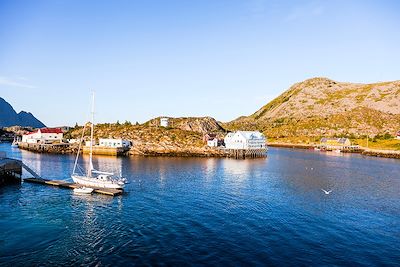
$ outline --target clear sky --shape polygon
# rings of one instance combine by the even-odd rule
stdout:
[[[28,110],[49,126],[81,124],[88,116],[91,89],[96,92],[96,120],[102,122],[131,121],[143,122],[156,116],[211,116],[222,121],[229,121],[239,116],[251,114],[296,82],[316,76],[327,77],[338,81],[359,82],[371,82],[400,79],[400,1],[370,1],[366,0],[322,1],[207,0],[155,1],[56,0],[40,1],[0,0],[0,96],[7,100],[17,111]]]

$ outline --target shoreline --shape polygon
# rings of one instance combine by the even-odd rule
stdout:
[[[131,149],[119,156],[133,156],[156,157],[199,157],[203,158],[212,157],[226,157],[226,154],[222,150],[214,149],[199,148],[193,151],[187,150],[170,150],[166,151],[154,150],[139,151],[139,150]],[[72,154],[77,152],[77,148],[68,144],[55,144],[51,145],[32,146],[26,145],[19,146],[20,149],[26,150],[37,153],[62,154]],[[383,150],[360,147],[360,151],[346,151],[340,153],[356,153],[367,156],[400,159],[400,150]],[[274,142],[272,143],[268,143],[268,147],[300,149],[312,149],[316,146],[313,144],[304,144],[280,142]]]
[[[162,156],[167,157],[225,157],[226,155],[222,150],[218,149],[200,148],[190,150],[171,150],[171,149],[162,151],[154,149],[155,150],[148,149],[146,150],[130,149],[121,153],[103,153],[99,148],[98,153],[94,151],[93,155],[110,156],[116,157],[121,156],[127,157],[131,156],[158,157]],[[18,149],[30,151],[36,153],[59,154],[77,154],[78,147],[73,145],[64,143],[60,144],[40,144],[42,145],[35,144],[20,143]],[[85,150],[83,150],[79,153],[87,154]]]
[[[356,151],[350,152],[351,151],[340,152],[343,153],[355,153],[363,155],[372,157],[376,157],[391,158],[400,159],[400,150],[391,150],[373,149],[362,147],[360,147],[360,151]],[[276,142],[272,143],[268,143],[269,148],[270,147],[285,148],[302,149],[312,149],[316,146],[313,144],[303,144],[285,143]]]

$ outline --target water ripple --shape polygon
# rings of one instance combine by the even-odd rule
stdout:
[[[44,265],[55,266],[75,265],[102,266],[127,265],[225,265],[396,265],[400,256],[398,241],[400,237],[400,197],[398,189],[400,185],[400,164],[396,161],[384,159],[366,158],[356,155],[337,157],[305,151],[271,149],[268,160],[240,161],[225,159],[136,158],[100,158],[96,161],[112,169],[118,169],[132,180],[123,196],[113,198],[99,195],[87,196],[76,196],[69,190],[30,184],[0,188],[0,266]],[[46,177],[68,178],[74,157],[63,155],[41,155],[28,152],[14,153],[34,166]],[[327,197],[320,188],[332,188],[333,192]]]

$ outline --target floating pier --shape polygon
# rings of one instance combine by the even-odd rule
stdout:
[[[44,185],[55,186],[63,188],[72,189],[78,188],[82,186],[81,185],[74,183],[70,183],[65,181],[59,180],[50,180],[38,178],[27,178],[23,180],[25,181],[23,182],[34,183]],[[121,195],[123,192],[123,190],[107,188],[102,188],[90,187],[94,189],[94,193],[102,194],[106,195],[113,196]]]

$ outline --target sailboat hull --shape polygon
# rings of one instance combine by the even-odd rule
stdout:
[[[110,188],[115,189],[123,189],[123,184],[121,184],[108,180],[103,180],[96,178],[83,176],[73,175],[71,177],[74,182],[78,184],[90,187]]]

